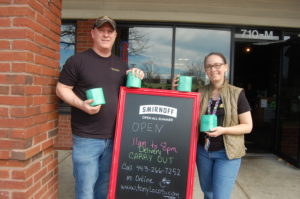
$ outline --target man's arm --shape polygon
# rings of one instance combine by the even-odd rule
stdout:
[[[90,106],[90,102],[91,103],[94,101],[92,100],[86,100],[84,101],[79,98],[73,91],[73,86],[68,86],[59,82],[58,81],[56,88],[56,92],[57,96],[61,99],[66,103],[83,111],[89,114],[94,114],[98,113],[101,107],[101,105],[95,106]]]

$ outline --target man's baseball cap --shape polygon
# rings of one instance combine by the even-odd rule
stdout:
[[[116,22],[111,18],[107,16],[103,16],[96,19],[96,20],[93,28],[97,28],[101,27],[104,23],[109,23],[115,31],[116,29]]]

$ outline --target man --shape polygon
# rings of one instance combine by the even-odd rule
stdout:
[[[126,74],[129,71],[127,65],[119,58],[112,54],[112,48],[117,35],[115,21],[107,16],[104,16],[97,19],[91,32],[93,43],[93,48],[77,54],[69,58],[64,66],[59,78],[56,89],[57,95],[64,101],[72,106],[71,116],[71,122],[73,138],[73,151],[72,155],[73,165],[73,174],[75,178],[76,199],[106,199],[107,195],[110,173],[114,132],[118,101],[119,87],[124,85]],[[92,100],[87,100],[85,91],[97,87],[103,88],[106,104],[95,106],[91,106]],[[142,79],[145,74],[140,70],[135,68],[130,70],[136,76]]]

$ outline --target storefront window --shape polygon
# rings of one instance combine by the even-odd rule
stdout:
[[[170,89],[171,85],[172,67],[174,67],[174,74],[177,74],[193,76],[193,90],[196,90],[200,83],[201,84],[208,83],[203,68],[203,62],[205,55],[211,52],[220,52],[224,54],[227,59],[228,63],[230,63],[230,54],[231,34],[231,30],[219,30],[192,28],[181,28],[159,27],[134,27],[126,29],[126,28],[122,29],[122,34],[125,34],[125,29],[128,36],[128,41],[121,43],[121,57],[128,62],[129,67],[138,67],[145,71],[146,76],[143,82],[145,87],[152,88],[157,88]],[[172,58],[172,46],[175,46],[175,56]],[[175,31],[176,38],[174,44],[172,43],[173,39],[173,31]],[[174,66],[171,65],[174,58]],[[126,58],[128,54],[128,60]]]
[[[76,27],[75,23],[64,23],[64,21],[61,27],[60,47],[60,70],[62,70],[63,66],[68,58],[73,55],[75,54],[75,39]],[[65,114],[69,114],[70,112],[70,106],[60,100],[59,107],[59,112]]]
[[[136,27],[132,28],[129,28],[128,47],[128,65],[130,68],[135,67],[142,69],[145,73],[145,77],[143,81],[143,87],[152,88],[160,88],[167,89],[169,84],[171,83],[167,81],[171,79],[171,71],[172,49],[172,28],[161,28]]]
[[[75,53],[75,34],[76,28],[75,23],[63,23],[61,26],[61,31],[60,50],[60,71],[63,67],[63,66],[67,59]]]
[[[204,57],[211,52],[219,52],[224,54],[227,60],[228,64],[230,64],[230,53],[231,35],[231,31],[221,30],[200,29],[192,28],[176,28],[175,65],[175,74],[186,75],[193,76],[193,90],[197,89],[199,85],[202,85],[208,83],[208,80],[205,74],[203,65]]]

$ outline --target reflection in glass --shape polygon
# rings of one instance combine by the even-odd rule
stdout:
[[[176,36],[175,59],[175,74],[186,75],[193,76],[193,90],[195,90],[201,85],[208,83],[208,80],[205,74],[203,63],[205,56],[211,52],[218,52],[223,53],[227,60],[228,64],[230,63],[230,54],[231,32],[228,30],[214,30],[206,29],[184,28],[176,28]]]
[[[75,40],[76,28],[75,23],[63,23],[61,26],[60,45],[60,70],[62,70],[63,66],[68,58],[74,54],[75,52]],[[63,100],[60,100],[59,107],[59,112],[61,113],[65,113],[69,114],[71,110],[70,106],[62,101]]]
[[[69,57],[75,53],[75,33],[76,29],[75,24],[62,24],[61,27],[60,47],[60,70],[61,70],[65,62]]]
[[[135,28],[129,28],[128,49],[128,65],[130,68],[135,67],[142,69],[145,73],[145,77],[143,81],[143,87],[154,88],[159,88],[166,89],[170,88],[171,68],[172,42],[172,28],[133,27]]]
[[[283,48],[282,70],[281,73],[281,93],[279,96],[280,100],[279,101],[281,109],[280,110],[280,123],[279,121],[281,135],[280,142],[280,152],[285,155],[292,159],[298,165],[300,164],[299,159],[300,155],[299,154],[300,120],[300,82],[299,76],[300,70],[299,66],[300,64],[300,59],[299,55],[300,49],[300,44],[296,42],[291,42]]]

